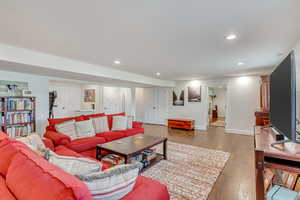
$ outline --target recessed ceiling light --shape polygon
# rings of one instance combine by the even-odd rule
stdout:
[[[242,62],[238,62],[237,65],[240,66],[244,65],[244,63]]]
[[[119,60],[115,60],[114,63],[115,64],[119,65],[121,62]]]
[[[156,75],[159,76],[161,75],[160,72],[156,72]]]
[[[229,40],[233,40],[237,38],[238,37],[234,34],[231,34],[225,37],[227,38],[225,39]]]

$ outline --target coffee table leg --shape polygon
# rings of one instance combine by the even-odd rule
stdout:
[[[166,161],[167,159],[167,140],[164,140],[163,145],[163,156]]]
[[[97,146],[96,149],[96,159],[101,161],[102,157],[101,152],[101,148]]]
[[[125,162],[124,160],[125,164],[128,164],[128,156],[124,156],[125,160]]]

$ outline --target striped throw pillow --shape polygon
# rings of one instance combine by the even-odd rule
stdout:
[[[126,130],[128,125],[127,122],[127,116],[113,116],[113,120],[112,129],[110,130],[115,131],[122,130]]]
[[[139,169],[137,164],[131,164],[129,165],[119,165],[109,169],[101,172],[93,173],[86,175],[75,175],[80,179],[87,185],[94,199],[109,200],[117,200],[122,198],[130,192],[131,192],[134,186],[139,173]]]
[[[77,135],[77,138],[79,138],[92,137],[96,135],[93,124],[92,120],[83,120],[85,121],[80,121],[75,123]]]
[[[55,125],[55,127],[57,131],[57,132],[62,133],[69,136],[72,140],[78,138],[75,125],[75,120],[71,120],[69,121],[68,121],[58,124]]]
[[[108,132],[109,131],[108,122],[107,116],[103,116],[101,117],[97,117],[91,118],[91,119],[93,123],[94,128],[96,133]]]

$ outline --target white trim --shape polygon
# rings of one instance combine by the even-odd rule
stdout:
[[[234,134],[250,135],[254,136],[252,135],[254,135],[253,130],[245,130],[231,129],[225,129],[225,133]]]
[[[202,130],[206,131],[207,129],[207,125],[195,125],[195,129],[198,130]]]

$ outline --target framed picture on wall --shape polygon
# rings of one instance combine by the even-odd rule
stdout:
[[[184,90],[182,89],[174,89],[173,92],[173,106],[184,106]]]
[[[188,102],[201,102],[201,87],[200,85],[198,86],[188,86]]]
[[[95,102],[95,89],[85,89],[84,92],[84,102]]]

